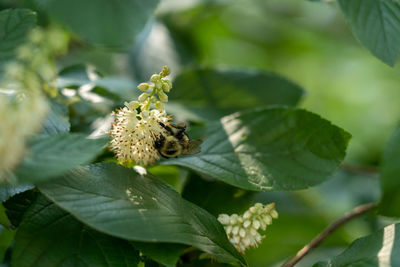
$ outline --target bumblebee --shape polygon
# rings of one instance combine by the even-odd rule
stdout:
[[[168,158],[176,157],[180,155],[191,154],[195,154],[200,152],[200,144],[203,142],[199,139],[195,140],[191,140],[185,131],[187,126],[183,123],[177,125],[169,124],[165,125],[163,122],[158,123],[168,132],[167,136],[162,135],[155,141],[154,145],[155,147],[163,157]]]

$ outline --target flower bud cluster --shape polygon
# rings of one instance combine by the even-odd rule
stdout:
[[[66,33],[56,28],[51,28],[47,30],[44,30],[40,28],[35,28],[29,33],[27,42],[16,49],[16,60],[8,64],[5,69],[6,83],[12,84],[16,89],[21,88],[26,88],[30,91],[42,91],[53,97],[57,95],[57,70],[53,56],[66,52],[68,42]]]
[[[168,97],[165,93],[170,91],[172,85],[170,81],[164,78],[169,75],[170,71],[165,65],[159,74],[155,74],[151,76],[150,80],[154,85],[147,83],[142,83],[137,86],[138,90],[144,91],[138,98],[137,101],[125,102],[125,107],[117,110],[113,113],[115,119],[110,132],[111,139],[110,144],[110,150],[114,152],[119,163],[124,164],[128,164],[133,163],[147,165],[154,163],[160,157],[159,153],[155,147],[155,142],[159,139],[161,135],[168,135],[167,130],[159,123],[166,124],[173,118],[165,113],[163,102],[168,102]]]
[[[275,202],[264,206],[260,203],[256,203],[255,205],[251,207],[242,215],[233,214],[229,216],[230,215],[224,214],[220,214],[218,218],[219,222],[223,225],[228,237],[230,241],[235,247],[239,252],[244,253],[247,248],[251,247],[257,247],[265,236],[263,236],[258,232],[261,230],[265,230],[268,225],[272,224],[272,219],[278,218],[278,214],[275,208]]]
[[[49,109],[49,104],[43,92],[53,95],[57,94],[56,86],[57,70],[53,60],[53,56],[66,49],[67,45],[66,38],[59,38],[65,35],[56,29],[46,30],[35,28],[29,33],[27,42],[16,49],[16,60],[6,64],[4,77],[0,82],[1,90],[0,95],[0,182],[12,182],[12,171],[21,160],[26,150],[26,142],[27,138],[36,133],[41,129],[43,121]]]
[[[138,97],[138,101],[148,107],[153,103],[156,109],[160,110],[160,111],[164,110],[163,102],[168,102],[168,97],[167,93],[171,90],[172,86],[172,82],[164,78],[170,74],[170,70],[168,67],[164,66],[162,70],[159,74],[153,74],[149,80],[154,84],[145,83],[141,83],[136,87],[140,90],[145,92]],[[150,90],[152,92],[147,92]],[[158,96],[158,100],[157,97],[155,97]]]

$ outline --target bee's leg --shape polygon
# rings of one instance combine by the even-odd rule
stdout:
[[[159,125],[165,129],[172,135],[174,135],[174,133],[170,127],[161,122],[159,122]]]

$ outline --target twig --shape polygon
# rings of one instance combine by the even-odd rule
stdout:
[[[310,243],[305,246],[300,250],[298,252],[294,257],[283,264],[282,267],[292,267],[297,263],[304,257],[313,249],[317,247],[322,241],[334,231],[341,226],[354,218],[367,212],[376,207],[376,203],[368,203],[370,204],[365,204],[358,206],[351,211],[329,225],[326,229],[313,239]]]
[[[348,172],[357,174],[361,174],[376,175],[378,172],[378,168],[374,166],[367,166],[348,164],[345,163],[341,165],[342,169]]]

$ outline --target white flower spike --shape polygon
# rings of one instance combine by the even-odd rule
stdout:
[[[64,33],[57,29],[44,30],[39,28],[34,28],[29,34],[27,42],[16,49],[17,58],[9,63],[5,67],[5,75],[0,81],[0,165],[0,182],[4,182],[13,183],[15,178],[12,173],[13,169],[20,163],[26,151],[26,142],[29,137],[37,133],[42,127],[43,122],[49,109],[49,104],[44,93],[54,97],[57,93],[56,81],[57,75],[57,69],[54,62],[54,56],[64,52],[67,46],[67,40]],[[57,37],[59,40],[52,40]]]
[[[236,214],[229,215],[225,214],[220,214],[218,218],[219,222],[223,225],[228,237],[230,241],[235,247],[239,252],[244,254],[245,250],[251,247],[257,247],[265,236],[263,236],[257,231],[261,230],[265,231],[268,225],[272,224],[272,219],[278,218],[278,214],[275,209],[275,202],[264,206],[260,203],[256,203],[256,204],[248,209],[244,214],[240,216]]]
[[[129,103],[125,103],[125,107],[115,111],[113,114],[115,119],[110,132],[111,139],[110,144],[110,150],[114,152],[119,163],[124,164],[129,164],[133,162],[137,164],[148,165],[153,163],[161,156],[153,143],[163,135],[168,134],[165,128],[159,123],[166,124],[173,118],[165,113],[163,102],[168,102],[168,98],[162,88],[171,88],[171,81],[164,79],[171,72],[165,65],[160,73],[152,75],[150,80],[154,85],[146,83],[142,83],[138,85],[138,89],[145,92],[138,97],[138,101],[132,101]]]

